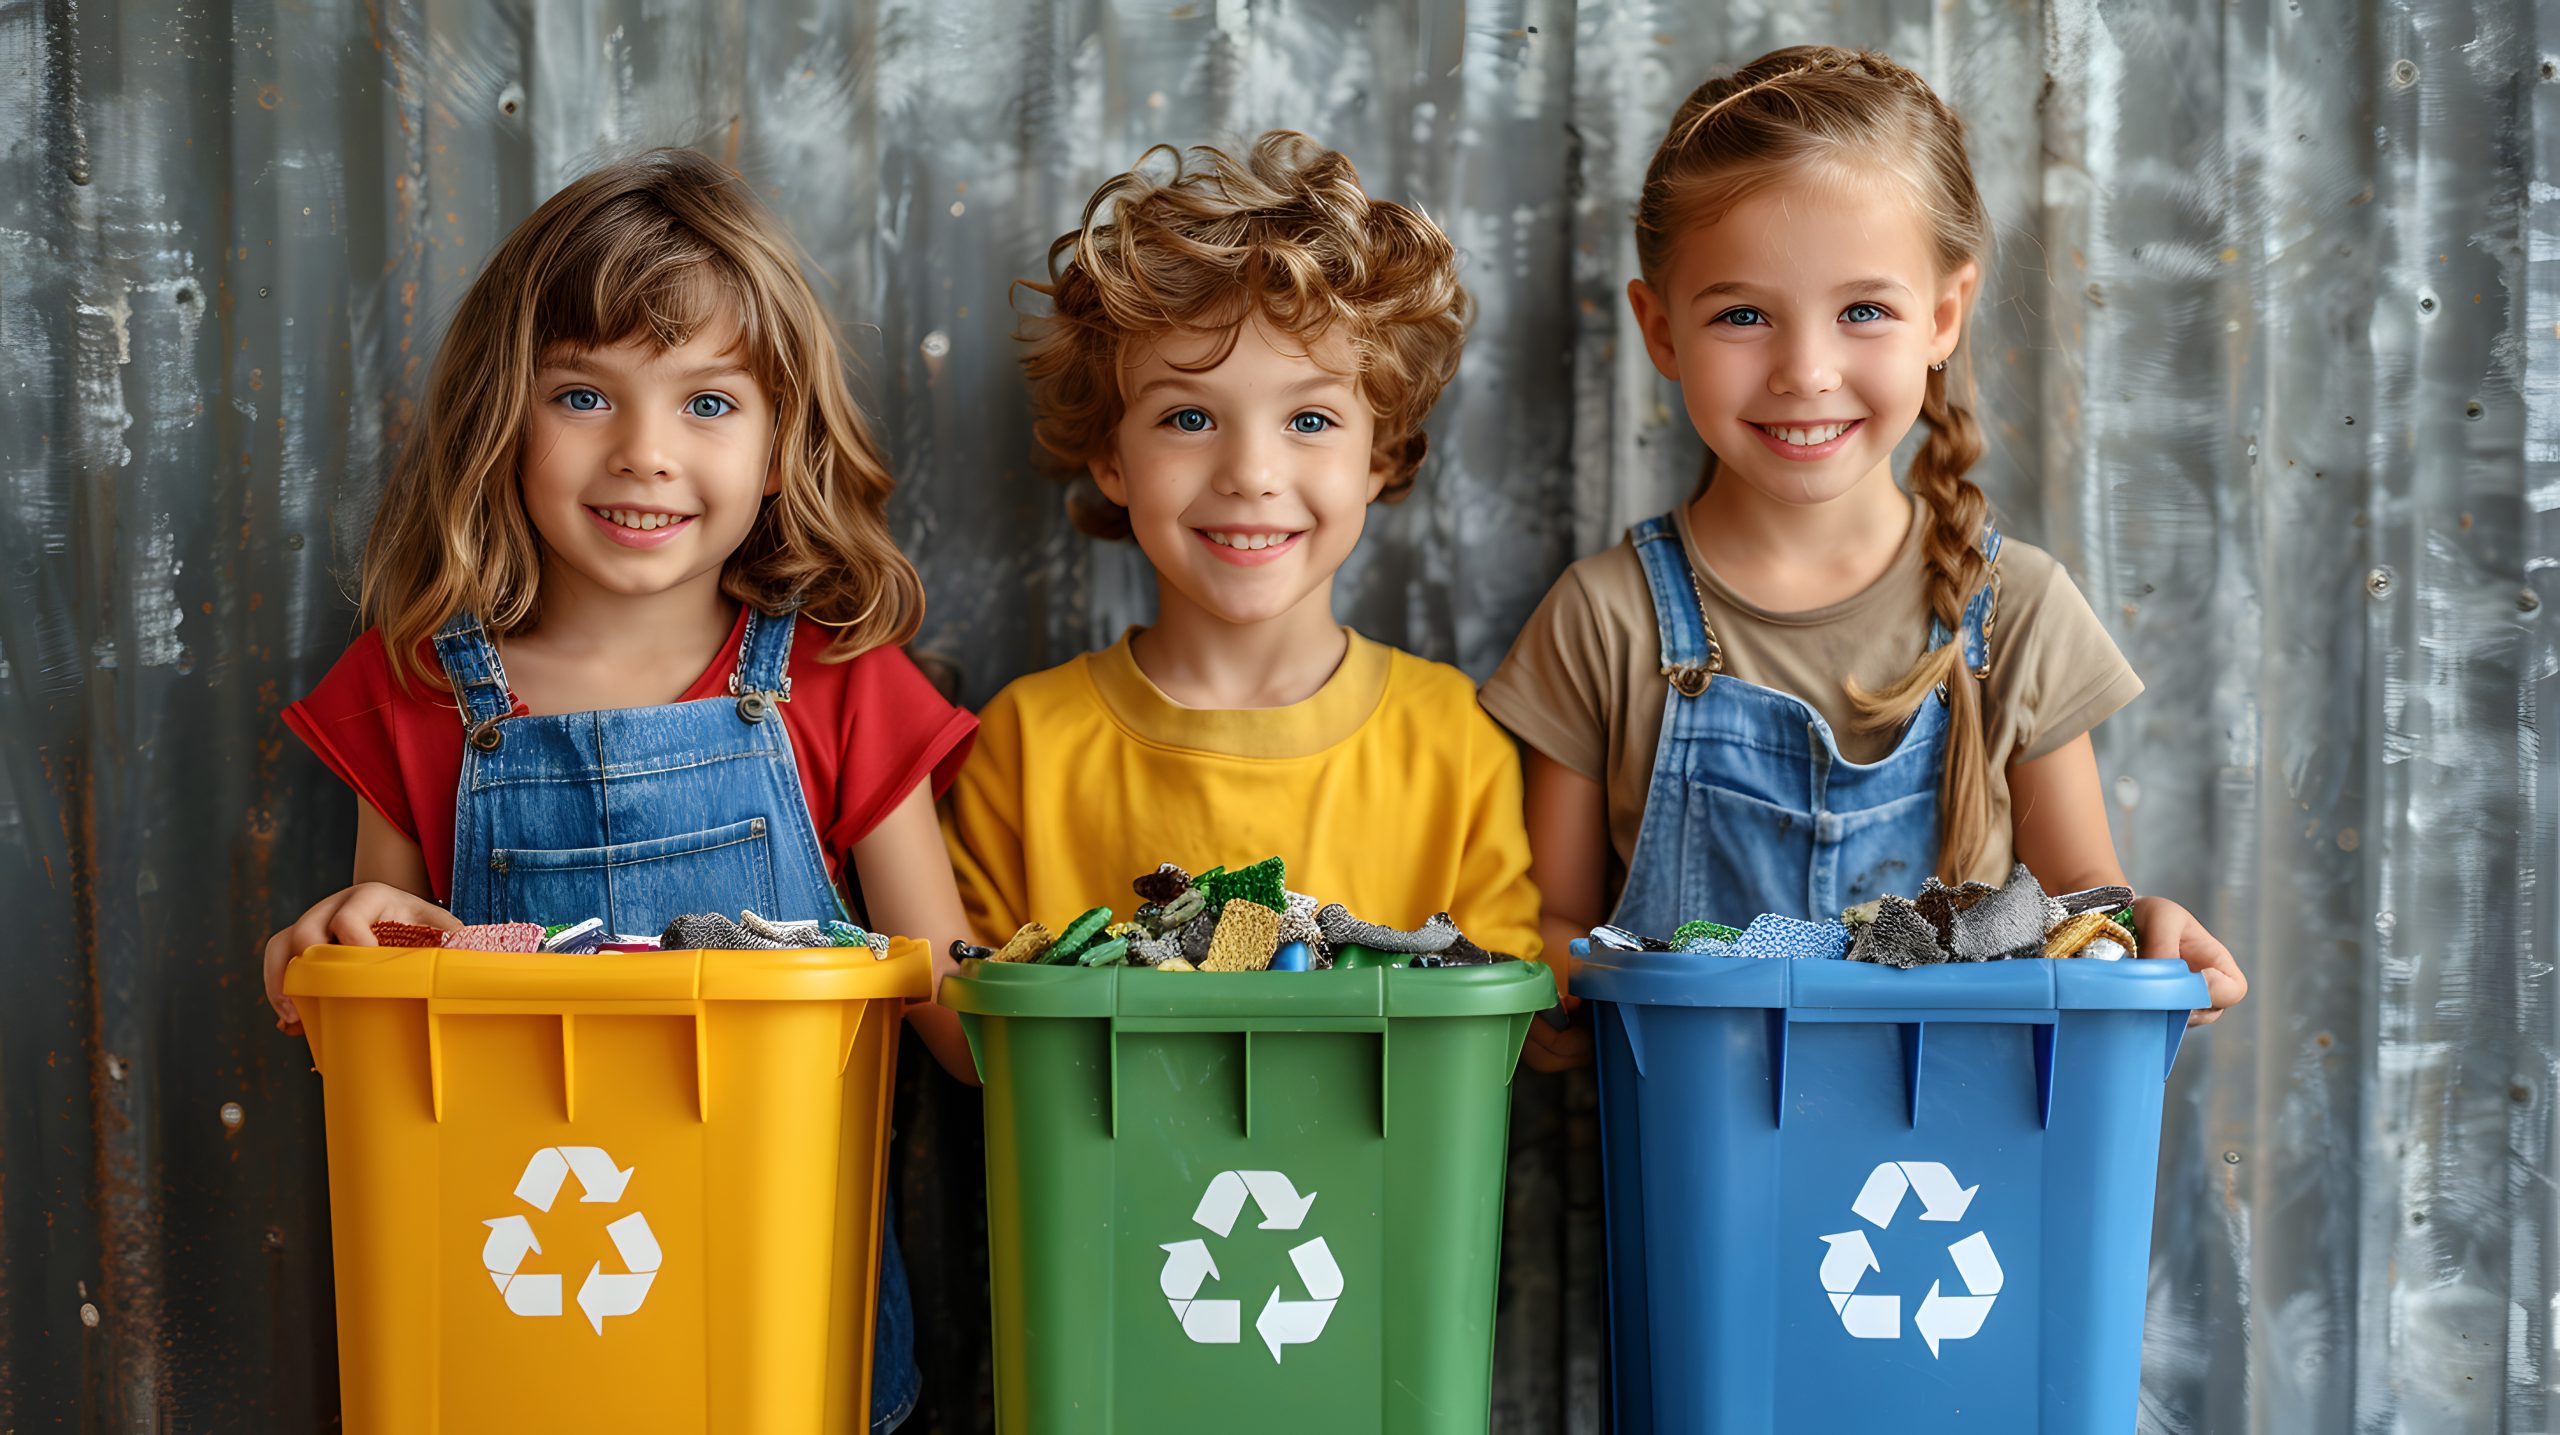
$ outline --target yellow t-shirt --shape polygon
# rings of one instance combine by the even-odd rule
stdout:
[[[1029,919],[1057,928],[1092,906],[1109,905],[1125,918],[1138,903],[1130,882],[1169,860],[1195,872],[1282,856],[1288,889],[1347,906],[1360,919],[1410,930],[1445,909],[1477,946],[1526,958],[1539,957],[1538,897],[1531,883],[1516,745],[1477,705],[1474,683],[1461,672],[1349,633],[1347,658],[1319,691],[1301,703],[1268,710],[1188,709],[1169,700],[1137,667],[1128,640],[1008,684],[981,713],[978,739],[948,795],[942,818],[966,912],[981,940],[998,944]]]

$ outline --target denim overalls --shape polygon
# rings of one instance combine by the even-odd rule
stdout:
[[[793,614],[767,616],[749,609],[728,697],[618,710],[517,716],[498,653],[473,614],[459,614],[436,634],[435,649],[456,695],[466,733],[456,804],[451,911],[465,923],[576,921],[599,915],[610,932],[655,934],[678,914],[750,909],[779,921],[843,916],[844,909],[823,858],[778,703],[789,701]],[[892,1429],[913,1407],[919,1387],[906,1268],[885,1219],[873,1365],[872,1429]]]
[[[1643,565],[1658,624],[1667,699],[1638,840],[1611,924],[1651,936],[1667,936],[1680,922],[1702,918],[1740,927],[1762,912],[1821,920],[1886,893],[1911,894],[1935,868],[1947,721],[1945,703],[1923,701],[1892,752],[1868,765],[1844,760],[1827,722],[1803,700],[1710,670],[1722,662],[1709,637],[1675,512],[1637,524],[1628,537]],[[1965,610],[1966,659],[1977,672],[1986,663],[1994,589],[1986,585]],[[1933,616],[1929,646],[1933,652],[1950,637]],[[1987,528],[1983,551],[1996,562],[2000,536]]]

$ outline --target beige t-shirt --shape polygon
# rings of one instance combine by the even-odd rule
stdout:
[[[1641,826],[1669,683],[1660,673],[1660,635],[1640,558],[1623,542],[1572,564],[1544,599],[1481,694],[1482,705],[1523,742],[1604,787],[1614,854],[1609,885],[1613,904]],[[2013,866],[2007,765],[2044,756],[2086,733],[2142,692],[2142,684],[2067,573],[2049,554],[2005,535],[1998,559],[2000,588],[1984,702],[1994,835],[1972,879],[1998,883]],[[1724,674],[1805,700],[1829,724],[1845,758],[1864,764],[1886,755],[1901,738],[1898,729],[1862,733],[1843,681],[1852,678],[1872,692],[1890,686],[1924,652],[1929,632],[1923,522],[1915,521],[1887,571],[1866,589],[1831,607],[1800,613],[1773,613],[1742,600],[1703,560],[1686,521],[1677,526],[1725,660]]]

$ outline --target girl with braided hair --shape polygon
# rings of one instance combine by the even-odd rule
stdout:
[[[1635,526],[1626,544],[1576,562],[1552,589],[1481,696],[1485,707],[1529,747],[1525,802],[1548,947],[1556,949],[1599,919],[1659,935],[1686,918],[1827,917],[1887,893],[1910,894],[1927,875],[2001,883],[2020,860],[2052,891],[2121,883],[2089,732],[2142,690],[2139,680],[2057,561],[1998,533],[1969,470],[1984,450],[1962,339],[1991,235],[1958,118],[1914,72],[1880,54],[1809,45],[1776,51],[1696,88],[1675,115],[1649,166],[1635,217],[1640,271],[1627,290],[1646,348],[1710,450],[1698,490],[1680,509]],[[2206,976],[2217,1015],[2246,991],[2230,952],[2176,902],[2147,897],[2135,909],[2144,954],[2180,958]],[[1924,428],[1899,482],[1892,456],[1916,420]]]

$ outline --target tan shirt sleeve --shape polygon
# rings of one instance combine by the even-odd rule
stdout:
[[[1604,785],[1609,778],[1610,738],[1621,716],[1617,711],[1624,655],[1610,652],[1609,633],[1589,589],[1582,564],[1567,569],[1540,604],[1479,696],[1486,711],[1519,739],[1570,770]]]
[[[1993,639],[1993,667],[1987,694],[1998,738],[2005,729],[2008,762],[2030,761],[2048,755],[2088,732],[2143,692],[2141,681],[2066,570],[2051,555],[2025,544],[2004,546],[2000,561],[2002,583]]]

